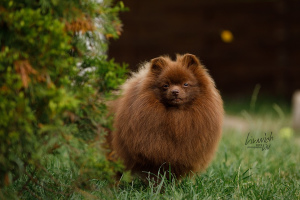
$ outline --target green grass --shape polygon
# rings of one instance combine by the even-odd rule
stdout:
[[[253,115],[257,116],[266,115],[270,115],[275,118],[278,117],[278,110],[277,106],[279,106],[282,111],[287,115],[291,115],[291,100],[286,99],[282,97],[274,97],[258,95],[259,96],[252,95],[252,97],[250,96],[225,97],[224,98],[224,108],[227,114],[236,115],[240,115],[241,111],[245,110]]]
[[[206,171],[196,175],[193,179],[187,178],[183,179],[180,183],[170,182],[166,179],[156,186],[153,183],[145,184],[137,178],[129,181],[121,181],[118,186],[109,185],[105,182],[96,179],[90,180],[93,184],[92,193],[87,193],[82,190],[77,190],[73,191],[69,188],[68,197],[64,196],[64,188],[51,188],[51,190],[60,191],[60,193],[53,193],[53,197],[47,193],[39,198],[44,199],[132,199],[240,199],[300,199],[300,138],[299,133],[287,135],[286,131],[291,132],[290,125],[290,116],[289,112],[279,106],[274,110],[274,105],[262,112],[254,113],[246,109],[242,109],[235,108],[233,113],[238,114],[248,125],[247,131],[238,131],[231,128],[224,128],[223,135],[219,148],[213,161]],[[68,166],[63,165],[63,161],[53,159],[49,165],[48,172],[59,170],[61,171],[61,177],[56,177],[63,185],[67,185],[69,180],[74,175],[72,171],[68,170]],[[272,131],[273,140],[268,143],[270,146],[269,150],[264,150],[256,148],[247,148],[250,146],[245,144],[248,133],[255,138],[259,138],[264,137],[265,132],[268,137]],[[37,199],[27,192],[21,197],[25,199]],[[38,193],[43,194],[44,187],[37,187],[32,190],[42,190]],[[262,104],[258,104],[265,108]]]
[[[165,188],[151,186],[143,186],[140,181],[136,180],[131,183],[123,184],[118,188],[112,189],[111,195],[111,199],[300,199],[300,168],[298,164],[300,161],[300,144],[295,144],[294,140],[281,138],[278,134],[273,133],[274,140],[270,142],[271,145],[269,150],[265,150],[248,148],[245,145],[247,134],[234,132],[225,132],[215,159],[206,172],[198,175],[193,179],[184,179],[180,184],[170,183],[163,183]],[[259,136],[264,134],[256,134]]]
[[[169,183],[165,180],[161,185],[155,187],[151,183],[145,186],[137,179],[128,183],[123,183],[118,187],[111,189],[109,198],[114,199],[300,199],[300,158],[300,139],[299,134],[287,135],[284,133],[287,131],[291,132],[290,125],[290,117],[289,104],[281,101],[274,103],[268,99],[254,105],[251,110],[242,106],[244,102],[237,106],[232,102],[225,102],[225,106],[228,105],[231,114],[239,115],[248,125],[249,130],[242,132],[225,128],[223,134],[218,151],[214,160],[206,171],[200,174],[196,175],[194,179],[187,178],[178,183]],[[266,135],[269,136],[272,131],[273,140],[268,143],[271,147],[267,150],[263,150],[258,148],[247,148],[250,146],[245,144],[248,133],[254,138],[260,138]]]

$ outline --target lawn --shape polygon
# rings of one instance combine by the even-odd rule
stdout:
[[[207,199],[300,199],[300,178],[298,161],[300,161],[299,156],[300,151],[299,144],[297,145],[291,140],[284,140],[279,138],[277,134],[273,135],[274,139],[271,143],[270,149],[266,150],[247,148],[245,145],[246,134],[231,132],[226,132],[221,143],[216,158],[206,172],[199,175],[193,180],[186,179],[177,185],[173,183],[165,185],[164,193],[160,193],[160,186],[157,188],[143,186],[137,181],[114,190],[111,194],[113,199]]]
[[[257,105],[257,110],[249,111],[237,108],[232,105],[226,107],[235,108],[227,112],[236,115],[239,119],[237,123],[243,122],[245,126],[241,129],[236,129],[233,127],[224,125],[223,137],[220,143],[218,151],[214,160],[208,169],[204,172],[198,175],[193,179],[186,178],[178,184],[174,182],[170,183],[166,180],[156,187],[150,183],[146,186],[136,179],[131,182],[122,182],[119,187],[113,188],[104,193],[101,189],[93,194],[100,198],[123,199],[300,199],[300,139],[299,134],[292,132],[290,121],[290,113],[287,105],[278,103],[271,103],[268,101]],[[264,138],[263,146],[252,144],[254,140]]]
[[[234,123],[229,124],[225,122],[224,127],[223,136],[214,160],[205,172],[196,175],[193,179],[187,178],[183,179],[180,183],[170,182],[166,179],[159,184],[155,186],[151,183],[145,185],[139,179],[135,178],[131,179],[123,178],[118,186],[107,185],[105,182],[95,179],[91,180],[93,184],[92,194],[79,190],[69,193],[67,197],[64,195],[67,193],[64,188],[49,188],[48,190],[56,191],[53,196],[49,196],[49,191],[44,193],[45,188],[41,187],[35,187],[31,189],[39,192],[39,194],[45,194],[45,196],[40,196],[41,199],[152,199],[300,199],[300,138],[299,133],[291,131],[291,115],[287,105],[279,103],[257,103],[258,107],[250,109],[242,103],[235,106],[233,101],[226,101],[225,107],[227,115],[225,119],[232,118]],[[64,166],[64,161],[53,158],[53,162],[49,162],[48,171],[60,171],[61,177],[56,177],[64,185],[68,185],[68,180],[72,180],[75,172],[70,171],[69,166]],[[22,198],[27,199],[36,199],[37,197],[27,192],[22,194]],[[253,143],[256,140],[261,138],[263,142],[261,146]]]

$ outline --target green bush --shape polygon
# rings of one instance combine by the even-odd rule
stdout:
[[[106,129],[110,127],[110,123],[104,103],[105,99],[110,96],[109,92],[123,82],[126,71],[126,66],[107,59],[106,52],[109,38],[116,38],[120,35],[121,23],[118,17],[118,13],[125,9],[122,2],[112,4],[111,0],[96,1],[90,0],[76,0],[72,1],[44,0],[33,1],[29,0],[1,0],[0,5],[0,199],[11,197],[18,197],[22,198],[48,196],[55,198],[75,195],[88,195],[93,186],[91,179],[109,182],[116,171],[123,167],[118,163],[108,162],[105,158],[105,150],[101,147]]]

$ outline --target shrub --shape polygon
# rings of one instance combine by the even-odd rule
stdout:
[[[107,59],[106,52],[109,38],[118,38],[121,30],[121,23],[118,17],[118,13],[125,9],[122,1],[112,5],[111,0],[96,1],[92,0],[76,0],[72,1],[44,0],[35,1],[25,0],[1,0],[0,5],[0,199],[10,197],[38,197],[50,195],[54,198],[62,196],[71,196],[75,194],[87,195],[93,186],[91,180],[95,179],[109,182],[116,171],[123,167],[118,163],[108,162],[105,158],[105,151],[101,146],[106,128],[110,128],[110,121],[103,101],[110,96],[110,91],[123,82],[126,71],[126,66]]]

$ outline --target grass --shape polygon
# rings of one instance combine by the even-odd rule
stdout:
[[[241,115],[241,111],[245,110],[255,116],[269,115],[273,117],[278,118],[277,106],[279,106],[282,111],[287,115],[291,115],[291,101],[279,96],[280,97],[269,96],[263,95],[265,96],[259,96],[259,94],[256,98],[255,95],[251,95],[254,97],[245,96],[227,97],[224,98],[225,105],[224,103],[224,108],[226,112],[226,113],[234,115]]]
[[[261,104],[259,108],[254,108],[261,112],[248,111],[239,105],[241,109],[236,108],[231,110],[230,114],[238,115],[242,119],[248,124],[247,131],[240,131],[230,128],[224,128],[223,135],[219,148],[213,161],[206,171],[196,175],[193,179],[187,178],[183,179],[180,183],[170,182],[166,179],[156,186],[150,182],[146,185],[136,178],[129,181],[121,181],[118,187],[108,185],[104,182],[96,179],[92,180],[94,186],[92,194],[88,194],[83,191],[76,191],[67,198],[70,199],[300,199],[300,138],[299,133],[289,134],[285,132],[291,133],[290,124],[290,112],[274,103],[272,107],[268,102],[268,109]],[[253,138],[262,138],[266,135],[268,136],[272,133],[273,139],[267,143],[270,145],[269,150],[264,150],[257,148],[248,148],[251,144],[245,145],[248,133]],[[61,161],[53,161],[53,164],[49,165],[48,171],[61,170],[61,176],[59,179],[63,184],[67,184],[68,176],[72,177],[72,172],[62,163],[56,163]],[[50,197],[45,195],[40,197],[42,199],[65,199],[65,196],[54,195]],[[29,194],[23,194],[23,199],[36,199]],[[225,104],[225,109],[231,108],[233,103]],[[260,108],[266,109],[262,112]]]
[[[281,138],[278,134],[274,133],[274,140],[269,142],[271,145],[269,150],[265,150],[248,148],[245,145],[247,134],[230,131],[225,132],[215,159],[209,168],[203,173],[197,176],[193,179],[185,179],[177,185],[174,183],[165,184],[165,188],[163,193],[161,193],[161,187],[147,186],[143,186],[137,179],[131,183],[126,183],[118,188],[113,189],[111,195],[111,199],[300,199],[300,168],[298,164],[300,161],[300,151],[299,144],[295,144],[295,142],[292,138],[288,139]],[[259,136],[264,134],[256,134]]]
[[[235,109],[231,114],[239,115],[248,125],[248,131],[242,132],[224,127],[224,133],[214,160],[206,171],[197,175],[192,179],[186,178],[177,184],[174,182],[169,183],[166,179],[159,185],[155,187],[150,181],[149,185],[144,185],[140,180],[135,179],[131,182],[122,182],[119,187],[109,189],[105,196],[101,196],[101,191],[95,191],[95,196],[108,199],[300,199],[300,158],[300,138],[298,133],[286,134],[286,132],[292,133],[292,129],[290,129],[290,112],[288,108],[288,104],[283,104],[283,109],[276,103],[270,104],[269,100],[262,103],[258,103],[259,107],[255,109],[259,112],[242,110]],[[248,148],[251,144],[245,145],[248,133],[253,138],[261,138],[265,136],[269,137],[272,131],[273,139],[268,142],[269,150],[263,150],[260,148]]]

